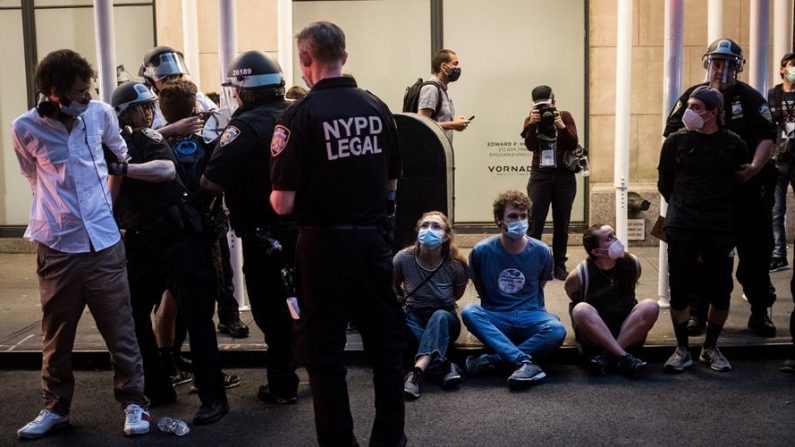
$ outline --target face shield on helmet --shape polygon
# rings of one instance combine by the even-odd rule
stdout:
[[[705,81],[709,83],[712,87],[720,90],[724,90],[733,86],[737,79],[738,73],[742,71],[744,61],[742,48],[737,43],[730,39],[719,39],[710,44],[707,51],[702,57],[703,65],[706,70]]]
[[[144,127],[150,127],[153,117],[156,98],[149,88],[140,83],[132,82],[127,82],[122,84],[114,90],[111,99],[111,103],[117,116],[121,117],[124,113],[138,106],[142,115],[140,118]]]
[[[265,96],[284,97],[284,87],[285,83],[278,63],[263,52],[257,51],[249,51],[238,56],[232,61],[227,72],[227,79],[222,85],[223,89],[221,97],[222,107],[228,107],[232,110],[243,105],[244,101],[241,95],[250,99],[251,95],[246,95],[246,90],[256,90],[260,92],[266,92]]]
[[[184,62],[183,56],[177,52],[164,52],[154,56],[145,64],[144,71],[145,76],[159,82],[170,76],[189,74],[188,70]]]

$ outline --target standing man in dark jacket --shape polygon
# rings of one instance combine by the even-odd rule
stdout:
[[[776,298],[775,291],[770,280],[769,268],[773,246],[772,217],[776,171],[770,160],[772,147],[777,132],[767,103],[759,92],[737,78],[745,63],[742,49],[733,39],[721,38],[712,43],[703,57],[704,66],[707,71],[708,82],[691,87],[682,95],[669,116],[664,134],[668,136],[683,127],[682,119],[691,93],[700,86],[707,85],[719,90],[723,96],[723,117],[726,128],[739,135],[748,148],[752,158],[750,164],[744,168],[740,175],[742,184],[734,191],[736,236],[736,245],[739,261],[736,276],[751,307],[751,314],[747,326],[760,336],[773,337],[776,331],[768,312]]]
[[[693,366],[689,350],[687,324],[690,314],[690,300],[694,293],[701,292],[709,304],[706,338],[698,359],[717,371],[729,371],[732,367],[716,346],[717,340],[728,315],[733,282],[731,276],[733,265],[735,234],[734,214],[736,178],[745,178],[743,168],[748,160],[747,146],[737,135],[721,126],[723,98],[719,90],[706,86],[700,86],[691,93],[683,119],[686,128],[675,132],[666,138],[660,155],[658,189],[669,205],[665,226],[668,247],[671,300],[671,315],[678,348],[664,364],[665,372],[677,373]],[[710,287],[693,290],[703,283]]]
[[[576,184],[575,173],[563,165],[564,153],[574,150],[578,143],[577,129],[573,117],[569,112],[556,110],[554,95],[550,87],[542,85],[532,89],[533,107],[529,116],[525,120],[522,135],[527,149],[533,153],[531,176],[527,187],[528,195],[532,201],[530,237],[541,240],[550,204],[553,212],[553,237],[554,275],[556,279],[565,280],[568,274],[566,267],[568,235],[572,206],[576,193]]]
[[[279,215],[294,214],[300,229],[296,253],[302,326],[301,339],[312,390],[318,441],[321,446],[358,445],[354,436],[343,361],[347,323],[350,318],[362,334],[365,350],[372,360],[375,392],[375,418],[370,439],[370,446],[405,446],[403,379],[402,361],[405,349],[405,318],[392,288],[392,255],[383,226],[388,214],[394,214],[395,193],[400,167],[396,126],[388,107],[374,95],[358,87],[354,78],[343,76],[342,68],[347,59],[344,33],[336,24],[316,21],[297,34],[298,55],[304,79],[311,90],[307,96],[290,107],[275,130],[271,146],[271,204]]]
[[[270,143],[276,123],[290,104],[284,100],[284,82],[279,64],[260,51],[250,51],[241,54],[230,64],[224,88],[233,88],[238,108],[221,136],[201,179],[201,189],[217,194],[223,191],[229,208],[232,228],[243,241],[244,274],[253,316],[257,324],[263,332],[268,346],[268,384],[259,387],[258,397],[284,405],[297,402],[298,379],[292,348],[292,323],[285,300],[287,296],[282,274],[286,267],[291,275],[297,230],[292,223],[279,217],[269,204],[270,186],[270,154],[267,148]]]

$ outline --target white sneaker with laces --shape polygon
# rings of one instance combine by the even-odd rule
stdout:
[[[43,409],[36,418],[17,431],[17,436],[21,439],[33,439],[43,436],[53,430],[67,426],[69,423],[69,416],[67,415],[62,416],[50,411],[51,410]]]
[[[723,355],[717,347],[710,348],[706,347],[702,347],[699,359],[702,363],[708,364],[712,370],[723,372],[731,371],[732,367],[728,360]]]
[[[682,373],[684,370],[693,366],[693,362],[689,350],[683,347],[677,347],[675,351],[664,364],[664,371],[668,373]]]
[[[137,404],[128,404],[125,410],[125,415],[124,434],[128,436],[140,435],[148,432],[150,427],[150,417],[149,413]]]

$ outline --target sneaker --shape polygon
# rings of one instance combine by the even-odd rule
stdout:
[[[465,361],[466,373],[471,376],[475,376],[496,370],[498,365],[494,360],[494,356],[490,354],[483,354],[479,356],[468,356]]]
[[[150,428],[150,417],[149,413],[137,404],[128,404],[125,409],[125,422],[123,431],[126,436],[131,436],[144,434],[148,432]]]
[[[668,373],[682,373],[684,370],[693,366],[693,362],[689,350],[683,347],[677,347],[674,353],[668,358],[664,364],[664,371]]]
[[[772,258],[770,263],[769,272],[776,272],[785,270],[790,269],[786,258]]]
[[[781,372],[790,373],[790,374],[795,373],[795,358],[791,358],[786,360],[785,360],[783,364],[780,369]]]
[[[416,399],[420,397],[420,385],[423,373],[422,369],[416,367],[407,374],[404,380],[404,394],[407,399],[412,400]]]
[[[724,372],[732,370],[732,368],[730,363],[723,355],[717,347],[710,348],[703,346],[699,358],[701,362],[709,365],[712,370]]]
[[[687,327],[687,331],[689,336],[698,336],[703,334],[706,328],[706,322],[697,317],[698,316],[692,315],[688,321]]]
[[[641,372],[648,363],[636,357],[629,353],[625,353],[624,355],[618,358],[617,365],[617,369],[623,373],[623,374],[632,379],[637,379],[640,375]]]
[[[233,338],[246,338],[249,334],[249,330],[248,326],[243,323],[240,319],[223,322],[219,322],[217,326],[218,331],[222,333],[229,334]]]
[[[595,376],[602,376],[606,375],[608,370],[610,366],[610,362],[607,353],[603,352],[588,359],[585,365],[589,373]]]
[[[459,386],[463,381],[463,376],[462,378],[463,370],[456,364],[450,361],[450,367],[449,371],[443,376],[442,381],[442,387],[445,389],[453,389]]]
[[[508,377],[508,384],[510,388],[514,389],[529,385],[540,381],[546,377],[546,375],[543,370],[530,360],[525,360],[519,364],[516,370]]]
[[[297,396],[295,395],[286,396],[277,394],[273,392],[270,388],[268,384],[260,385],[258,388],[257,396],[259,400],[269,403],[274,403],[282,405],[288,405],[297,403]]]
[[[186,371],[177,371],[176,375],[172,376],[171,377],[172,386],[176,386],[180,385],[185,384],[192,381],[193,377],[191,373]]]
[[[554,269],[554,277],[559,280],[565,281],[568,276],[568,272],[565,266],[566,265],[556,265]]]
[[[23,439],[31,439],[38,438],[54,430],[68,426],[69,422],[69,416],[67,415],[62,416],[44,408],[34,420],[30,422],[18,430],[17,433],[18,438]]]
[[[239,376],[231,374],[223,373],[222,372],[224,388],[228,390],[235,387],[240,386],[241,382]],[[194,382],[191,386],[189,393],[194,393],[199,392]]]
[[[752,330],[756,334],[763,337],[774,337],[776,334],[776,328],[767,312],[758,312],[753,314],[749,317],[748,324],[748,328]]]

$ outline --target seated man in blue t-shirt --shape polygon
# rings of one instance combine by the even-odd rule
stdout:
[[[508,380],[509,387],[518,388],[542,380],[546,375],[542,369],[534,363],[534,359],[548,355],[562,344],[567,332],[559,319],[545,311],[543,288],[547,281],[553,279],[553,257],[549,248],[543,243],[527,236],[530,201],[526,194],[515,190],[509,190],[499,195],[493,205],[494,219],[502,233],[479,242],[470,253],[470,263],[473,281],[481,301],[481,305],[471,304],[462,310],[462,319],[469,331],[494,352],[477,357],[471,356],[466,359],[467,373],[472,375],[496,369],[500,364],[515,368]]]

